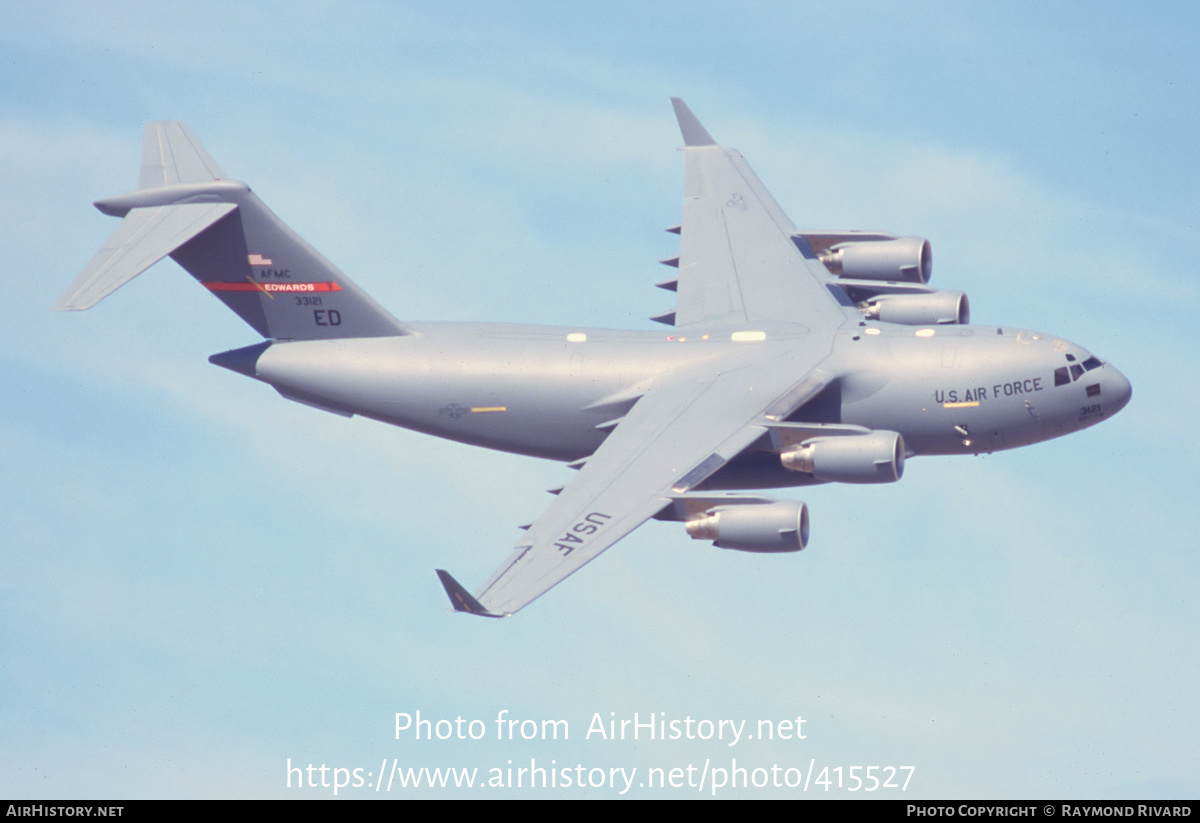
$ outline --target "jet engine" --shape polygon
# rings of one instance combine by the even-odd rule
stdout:
[[[820,481],[852,483],[883,483],[897,481],[902,477],[905,457],[905,448],[902,436],[897,432],[876,431],[868,434],[821,437],[805,441],[799,449],[781,454],[780,459],[785,469],[810,473]]]
[[[942,290],[921,294],[885,294],[874,297],[859,306],[866,318],[891,323],[911,325],[968,324],[970,316],[969,302],[965,293],[958,291]]]
[[[709,510],[699,517],[686,521],[685,526],[688,533],[693,539],[712,540],[717,547],[752,552],[793,552],[805,549],[809,534],[809,518],[806,504],[800,501],[777,501],[763,504],[720,506]]]
[[[919,237],[902,237],[886,240],[875,240],[839,243],[818,256],[821,261],[834,275],[845,278],[882,281],[899,281],[926,284],[931,276],[932,254],[929,241]]]

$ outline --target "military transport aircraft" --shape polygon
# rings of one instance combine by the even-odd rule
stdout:
[[[147,123],[138,190],[95,202],[97,209],[124,220],[55,306],[60,309],[86,309],[168,254],[266,340],[214,355],[210,362],[269,384],[287,398],[348,417],[355,414],[462,442],[569,463],[578,473],[524,534],[498,569],[472,595],[444,570],[437,571],[455,610],[488,616],[512,615],[651,518],[680,522],[692,538],[751,553],[799,551],[809,540],[807,505],[743,491],[824,483],[882,483],[900,480],[908,456],[989,452],[1031,444],[1090,426],[1120,410],[1131,397],[1131,385],[1118,370],[1068,340],[1010,327],[972,326],[965,294],[928,288],[932,255],[926,239],[863,231],[798,232],[737,151],[720,147],[681,100],[673,99],[687,158],[678,256],[662,262],[679,270],[659,287],[675,293],[675,309],[651,318],[672,328],[662,332],[479,323],[424,323],[397,320],[280,221],[244,184],[227,178],[182,122]]]

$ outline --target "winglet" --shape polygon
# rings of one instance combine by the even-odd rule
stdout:
[[[715,146],[716,142],[702,125],[684,102],[679,98],[672,97],[672,102],[679,126],[686,146]]]
[[[454,610],[481,616],[497,618],[507,615],[496,614],[489,611],[445,570],[437,569],[436,571],[443,586],[450,600]]]

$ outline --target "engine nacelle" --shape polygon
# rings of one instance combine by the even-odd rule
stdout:
[[[885,322],[908,325],[969,324],[970,312],[969,301],[964,292],[943,290],[924,294],[891,294],[878,296],[861,305],[860,309],[867,318]]]
[[[905,457],[905,448],[902,436],[897,432],[877,431],[868,434],[821,437],[806,441],[799,449],[781,454],[781,462],[786,469],[810,473],[818,480],[830,482],[859,483],[883,483],[897,481],[902,477]]]
[[[712,540],[717,547],[752,552],[794,552],[806,548],[809,532],[809,518],[806,504],[799,501],[777,501],[769,504],[721,506],[710,510],[700,517],[688,520],[685,524],[688,533],[693,539]]]
[[[916,237],[902,237],[897,239],[841,243],[820,255],[821,262],[835,275],[846,278],[883,281],[898,281],[925,284],[930,279],[932,266],[931,245],[927,239]]]

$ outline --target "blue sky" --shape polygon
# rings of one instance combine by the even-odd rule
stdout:
[[[878,797],[1195,797],[1199,789],[1195,470],[1198,369],[1188,327],[1197,301],[1197,8],[1184,4],[760,3],[733,13],[726,3],[609,3],[592,10],[542,3],[94,3],[8,2],[0,38],[0,272],[12,297],[0,360],[0,794],[37,797],[327,797],[333,790],[287,788],[287,761],[376,772],[381,764],[488,769],[529,764],[598,768],[759,767],[915,766],[907,792],[878,790]],[[975,321],[1052,331],[1117,364],[1135,386],[1132,404],[1110,422],[1055,442],[984,457],[912,460],[898,485],[807,490],[814,535],[804,554],[765,558],[709,548],[670,524],[650,523],[512,620],[482,621],[449,614],[432,569],[445,566],[467,583],[483,579],[569,471],[552,463],[470,449],[368,421],[325,415],[205,362],[209,354],[255,342],[255,334],[168,260],[89,312],[54,314],[48,308],[117,224],[89,203],[134,187],[144,120],[184,119],[228,174],[247,181],[282,218],[400,318],[515,321],[646,328],[670,298],[653,287],[675,247],[683,167],[669,96],[681,95],[720,142],[738,147],[799,227],[883,229],[932,239],[935,284],[968,292]],[[806,722],[804,741],[607,741],[584,737],[594,715]],[[395,713],[487,722],[483,741],[394,739]],[[567,719],[570,741],[495,740],[499,711],[520,719]],[[389,796],[614,797],[611,788],[390,792]],[[717,796],[825,796],[824,791],[749,787]],[[633,796],[700,794],[634,787]]]

